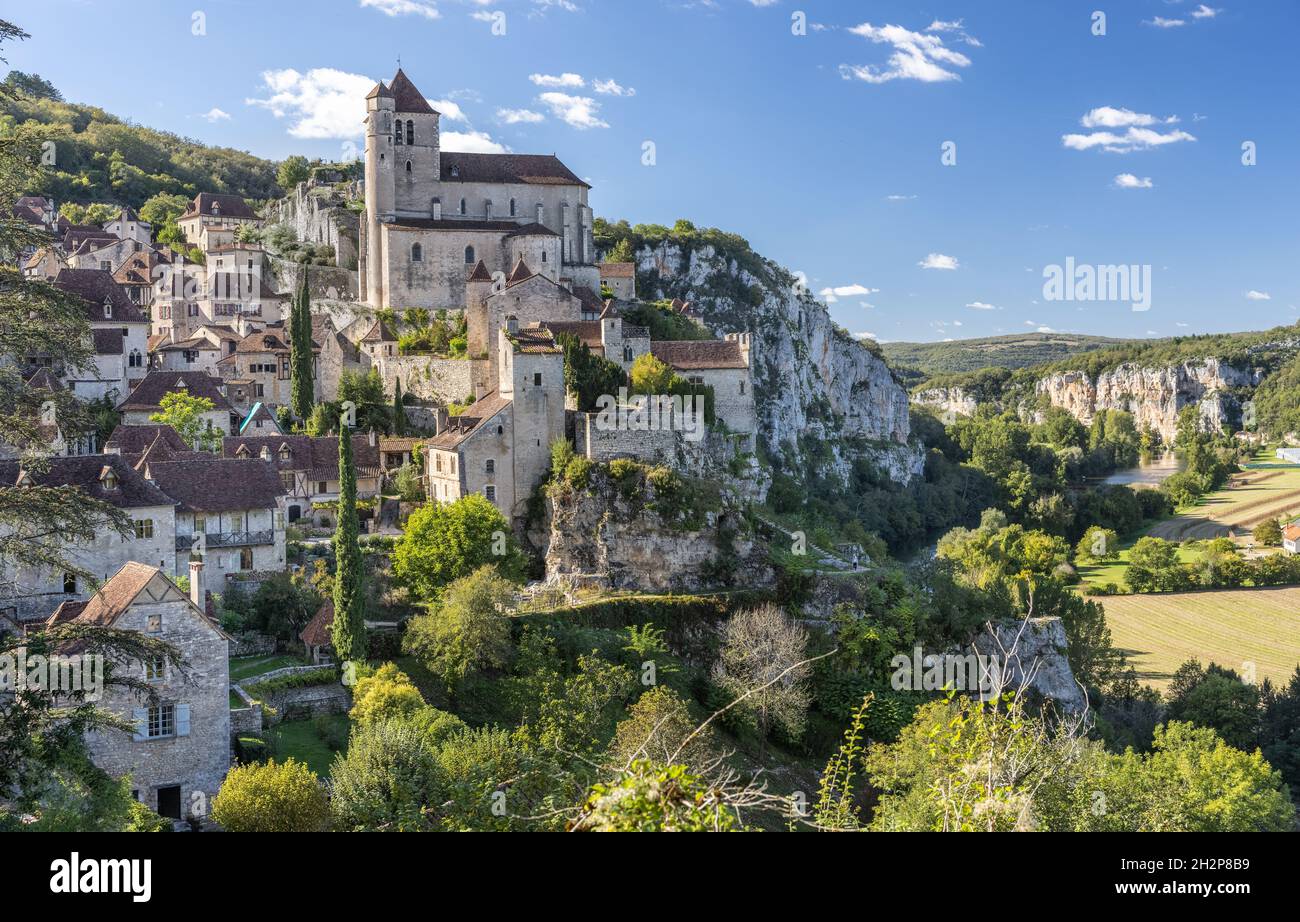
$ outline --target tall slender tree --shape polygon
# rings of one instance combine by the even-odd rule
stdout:
[[[299,419],[304,421],[310,417],[314,403],[314,378],[310,297],[308,285],[308,267],[303,265],[299,285],[292,304],[290,316],[291,376],[291,400],[293,411]]]
[[[393,432],[395,436],[401,437],[405,435],[406,431],[406,416],[404,408],[402,391],[399,378],[395,382],[393,417]]]
[[[332,630],[333,645],[338,658],[344,662],[362,662],[366,659],[367,649],[362,582],[362,565],[358,535],[359,529],[356,505],[357,493],[351,429],[346,418],[340,421],[339,447],[339,472],[340,488],[334,548],[337,563],[333,597],[335,613]]]

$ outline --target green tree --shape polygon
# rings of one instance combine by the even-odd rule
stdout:
[[[281,162],[277,170],[276,178],[277,184],[285,193],[291,193],[299,183],[307,181],[310,177],[310,164],[306,157],[299,155],[291,155]]]
[[[429,745],[424,731],[411,719],[390,719],[361,724],[354,731],[346,754],[338,756],[331,769],[331,803],[336,827],[348,831],[420,831],[435,828],[435,821],[426,811],[445,802],[446,777]]]
[[[359,541],[359,526],[356,505],[357,491],[351,432],[346,425],[341,425],[339,439],[339,470],[340,492],[338,504],[338,519],[334,540],[334,549],[337,562],[333,597],[335,612],[332,630],[333,646],[341,661],[359,663],[365,660],[367,653],[362,563]]]
[[[635,359],[630,371],[631,390],[638,394],[661,395],[671,393],[675,376],[671,368],[651,353],[647,353]]]
[[[524,566],[523,556],[513,538],[508,521],[496,507],[481,495],[472,494],[451,503],[433,503],[416,510],[408,521],[406,530],[393,555],[393,572],[412,592],[419,601],[429,602],[435,600],[447,585],[486,565],[495,565],[504,577],[511,579],[521,578]]]
[[[645,760],[635,763],[611,781],[595,785],[582,804],[580,815],[570,825],[571,831],[584,832],[734,832],[742,829],[737,809],[720,796],[718,789],[694,775],[683,765],[665,766]]]
[[[350,716],[354,724],[359,724],[402,717],[410,717],[426,707],[424,698],[406,674],[400,671],[394,663],[386,663],[372,674],[358,678],[353,690],[353,705]]]
[[[302,268],[298,287],[291,306],[290,323],[290,342],[291,402],[294,413],[300,420],[306,420],[311,416],[315,397],[314,376],[314,362],[308,269],[304,264]]]
[[[406,416],[402,393],[400,379],[395,381],[394,387],[393,410],[393,432],[396,437],[403,437],[406,433]]]
[[[1078,543],[1075,551],[1076,559],[1082,562],[1107,562],[1117,560],[1119,556],[1119,538],[1115,531],[1096,525],[1089,527]]]
[[[213,819],[223,828],[231,832],[320,832],[328,827],[330,815],[329,801],[316,775],[304,764],[291,758],[279,765],[274,761],[236,767],[229,772],[212,806]]]
[[[167,225],[175,225],[176,220],[188,209],[190,201],[185,195],[164,193],[160,192],[152,196],[137,210],[141,219],[152,224],[156,231]]]
[[[152,422],[170,426],[195,450],[216,452],[220,447],[225,430],[209,425],[202,416],[215,410],[215,405],[210,398],[192,395],[183,391],[172,391],[163,395],[159,403],[160,411],[149,416]]]
[[[1280,547],[1283,539],[1283,532],[1282,527],[1278,520],[1269,518],[1263,521],[1254,529],[1253,536],[1256,543],[1265,547]]]
[[[431,612],[417,617],[409,624],[403,643],[404,651],[419,658],[432,672],[442,677],[451,689],[469,673],[506,666],[512,651],[509,614],[515,604],[515,587],[491,566],[485,566],[449,584]]]
[[[683,764],[696,773],[709,772],[719,755],[716,737],[710,726],[697,733],[702,722],[692,715],[688,701],[669,687],[660,685],[648,690],[628,709],[627,717],[618,724],[607,758],[610,764],[621,769],[629,768],[636,760],[649,759],[659,764]]]
[[[1129,558],[1130,564],[1126,572],[1126,581],[1133,592],[1170,591],[1185,587],[1186,577],[1178,556],[1178,546],[1172,542],[1151,536],[1145,536],[1136,543],[1130,552]]]

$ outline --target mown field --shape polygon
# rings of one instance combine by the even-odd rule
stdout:
[[[1104,606],[1115,645],[1126,652],[1143,682],[1163,689],[1174,671],[1188,659],[1198,659],[1204,664],[1212,661],[1241,671],[1253,662],[1256,680],[1287,681],[1300,661],[1300,588],[1288,587],[1189,593],[1122,596],[1098,599]]]
[[[1300,466],[1269,465],[1252,467],[1242,473],[1234,475],[1229,486],[1205,497],[1196,506],[1158,524],[1148,532],[1153,536],[1175,541],[1211,539],[1230,535],[1245,536],[1266,519],[1290,518],[1300,513]]]

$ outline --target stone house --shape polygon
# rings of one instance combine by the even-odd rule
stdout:
[[[333,662],[332,629],[335,611],[332,599],[327,597],[316,614],[300,634],[308,659],[315,665],[325,665]]]
[[[542,324],[557,337],[566,334],[573,336],[588,347],[591,352],[619,365],[628,373],[638,357],[651,352],[650,334],[647,328],[625,323],[614,303],[609,302],[596,321],[586,320],[577,322],[549,321]]]
[[[130,254],[113,273],[114,280],[124,289],[132,302],[144,309],[152,305],[155,281],[165,266],[170,265],[170,258],[151,249],[144,249]]]
[[[757,430],[756,413],[751,372],[750,334],[728,334],[724,341],[660,341],[651,343],[651,353],[691,383],[714,388],[716,418],[734,433],[754,434]]]
[[[116,408],[122,415],[122,424],[130,426],[150,424],[152,415],[160,411],[162,398],[170,392],[182,392],[197,397],[203,397],[212,401],[213,409],[201,415],[207,430],[219,430],[223,433],[234,432],[242,416],[237,416],[220,378],[200,372],[151,371]]]
[[[93,340],[95,358],[92,367],[77,370],[67,369],[61,376],[66,386],[79,398],[85,400],[125,395],[147,372],[148,320],[122,287],[115,282],[111,273],[97,269],[64,269],[55,277],[54,286],[79,299],[84,305]],[[29,357],[31,364],[58,365],[57,356]]]
[[[601,287],[609,289],[614,299],[621,301],[636,301],[636,291],[635,264],[628,262],[612,263],[607,262],[599,264]]]
[[[209,580],[216,591],[222,591],[230,575],[283,570],[285,566],[285,487],[274,465],[263,459],[196,458],[191,455],[173,461],[168,451],[151,449],[135,464],[144,477],[176,502],[175,572],[184,572],[185,563],[193,552],[206,557]]]
[[[1283,547],[1286,552],[1292,554],[1300,554],[1300,519],[1285,526],[1283,530]]]
[[[101,730],[86,734],[89,755],[98,767],[114,777],[130,776],[134,797],[161,815],[178,820],[190,815],[206,815],[230,767],[229,639],[207,615],[202,560],[190,564],[191,595],[187,598],[162,569],[134,561],[125,563],[88,599],[62,603],[49,619],[46,626],[74,623],[138,632],[169,643],[179,650],[185,667],[178,669],[165,662],[126,664],[157,693],[152,699],[121,688],[108,690],[99,705],[132,723],[135,731]]]
[[[176,223],[190,244],[199,245],[203,229],[209,227],[237,227],[248,224],[259,228],[264,223],[241,196],[213,193],[199,193]]]
[[[530,496],[550,467],[550,444],[565,437],[566,391],[562,351],[549,331],[540,327],[522,328],[511,318],[499,332],[498,351],[501,363],[496,390],[478,400],[459,417],[451,418],[435,437],[426,441],[426,480],[430,499],[448,503],[471,493],[481,493],[509,518],[523,517]]]
[[[69,561],[102,582],[131,560],[166,569],[170,573],[175,561],[175,501],[155,484],[145,479],[124,456],[111,454],[49,458],[45,471],[28,472],[19,460],[0,461],[0,490],[23,489],[34,487],[76,487],[90,497],[120,509],[130,521],[130,530],[124,535],[105,529],[89,542],[68,542],[62,550]],[[59,571],[18,571],[9,564],[0,564],[0,613],[21,624],[44,619],[62,602],[88,599],[95,588],[75,573]]]
[[[314,437],[302,435],[241,435],[224,438],[223,454],[226,458],[249,459],[259,458],[274,464],[286,495],[285,508],[287,522],[292,523],[311,515],[313,503],[336,502],[339,497],[338,437]],[[372,433],[367,435],[353,435],[353,452],[357,478],[357,493],[359,500],[378,496],[381,486],[380,460],[377,436]]]
[[[218,369],[223,380],[244,382],[250,386],[249,400],[282,407],[291,403],[291,351],[286,330],[282,324],[249,334],[238,343],[234,352],[218,361]],[[314,349],[313,383],[319,375],[319,351]]]
[[[131,240],[145,247],[151,246],[153,234],[152,224],[142,220],[136,212],[131,207],[124,207],[117,217],[103,225],[104,231],[124,240]]]

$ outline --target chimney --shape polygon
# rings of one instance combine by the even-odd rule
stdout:
[[[376,431],[372,428],[369,432],[368,438],[370,447],[374,448],[377,447],[377,438]]]
[[[202,557],[197,555],[192,555],[189,562],[190,594],[191,601],[201,612],[206,610],[206,594],[204,589],[203,576],[204,563]]]
[[[519,331],[519,322],[517,316],[511,315],[506,317],[504,326],[508,334],[512,336],[517,335]]]
[[[432,216],[433,220],[438,221],[442,220],[442,204],[440,198],[434,198],[432,204]]]

